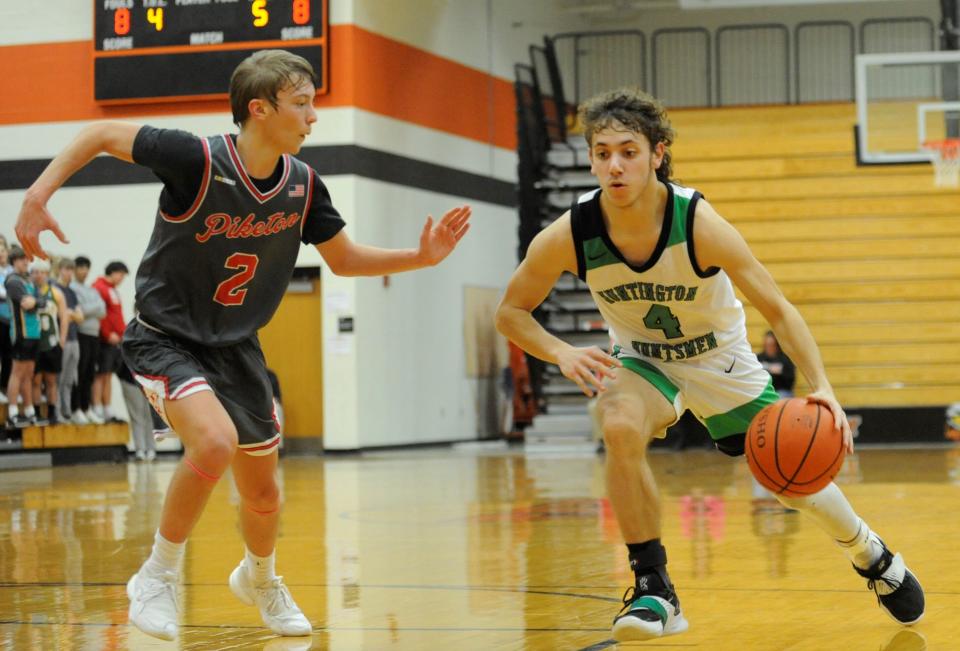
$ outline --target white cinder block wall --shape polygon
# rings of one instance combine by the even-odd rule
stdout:
[[[328,174],[324,176],[334,200],[348,222],[348,233],[358,241],[385,246],[414,246],[426,213],[437,216],[449,207],[469,201],[474,207],[473,229],[459,250],[440,268],[396,276],[386,288],[380,279],[351,279],[322,274],[325,300],[324,332],[305,335],[324,338],[324,444],[332,450],[474,438],[485,431],[480,383],[466,376],[464,336],[464,292],[467,287],[503,288],[516,262],[516,211],[511,206],[419,189],[350,174]],[[715,29],[718,25],[762,21],[796,22],[813,18],[859,20],[869,16],[937,15],[936,0],[837,3],[757,9],[644,11],[618,16],[600,13],[581,14],[567,0],[446,0],[330,0],[330,27],[352,27],[486,74],[491,90],[485,103],[465,103],[455,94],[438,93],[444,109],[463,121],[486,126],[483,137],[467,137],[458,132],[351,105],[322,106],[307,146],[354,145],[507,182],[514,181],[516,160],[511,143],[498,142],[494,134],[512,126],[512,114],[496,111],[494,86],[510,83],[514,63],[527,60],[527,48],[545,34],[633,27],[649,33],[660,27],[695,25]],[[97,272],[111,259],[122,259],[134,270],[149,237],[160,183],[65,188],[50,204],[71,240],[69,245],[43,240],[56,253],[89,255]],[[0,62],[14,57],[18,47],[90,41],[93,31],[90,4],[73,0],[52,0],[42,3],[0,3]],[[68,119],[38,122],[21,110],[6,119],[0,111],[0,162],[52,158],[89,119]],[[113,109],[111,116],[206,134],[232,130],[229,112],[145,113],[142,107],[125,114]],[[23,189],[0,190],[0,232],[11,239]],[[57,94],[57,87],[14,88],[6,78],[1,82],[3,97],[29,107],[32,95]],[[347,313],[356,320],[350,347],[336,340],[336,318]],[[386,83],[358,60],[350,84]],[[133,278],[120,289],[128,316],[133,311]],[[301,250],[300,265],[321,264],[315,249]],[[113,408],[123,414],[122,400],[117,389]],[[390,88],[403,89],[404,79],[390,79]]]

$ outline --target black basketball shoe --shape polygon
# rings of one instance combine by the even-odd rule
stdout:
[[[668,584],[657,574],[637,576],[636,585],[628,588],[623,596],[623,607],[614,620],[612,632],[615,640],[619,642],[647,640],[680,633],[687,631],[688,623],[682,614],[678,598],[672,585]]]
[[[871,532],[870,536],[880,544],[883,550],[881,556],[871,567],[864,569],[854,566],[855,571],[868,580],[867,585],[877,596],[880,606],[895,620],[904,625],[914,624],[924,616],[925,600],[923,589],[916,578],[905,565],[900,552],[894,555],[877,535]]]

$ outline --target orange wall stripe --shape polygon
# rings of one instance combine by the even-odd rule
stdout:
[[[512,84],[477,70],[354,26],[352,36],[354,40],[353,55],[354,105],[360,108],[431,128],[511,149],[515,147],[515,120]],[[494,128],[505,121],[509,130],[498,131]]]
[[[352,25],[333,25],[330,31],[330,93],[317,98],[318,109],[351,106],[400,120],[511,150],[516,147],[514,94],[510,82]],[[0,46],[0,68],[7,70],[3,84],[11,92],[16,89],[19,99],[0,106],[0,125],[165,115],[178,115],[230,111],[227,100],[149,103],[125,105],[98,105],[93,99],[93,47],[89,40],[25,45]]]

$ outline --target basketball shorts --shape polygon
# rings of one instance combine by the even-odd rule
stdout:
[[[279,447],[280,437],[271,387],[259,341],[255,336],[235,345],[220,347],[211,347],[176,338],[134,319],[127,326],[121,346],[124,359],[166,428],[175,428],[166,417],[165,401],[182,399],[202,391],[212,391],[225,409],[237,429],[240,449],[249,454],[259,456],[270,454]],[[155,417],[155,435],[161,438],[167,433]]]
[[[63,351],[58,343],[55,347],[38,352],[35,372],[42,373],[59,374],[62,370],[62,365]]]
[[[119,345],[110,344],[101,340],[98,352],[96,366],[98,374],[111,374],[116,373],[119,369],[122,359]]]
[[[780,399],[773,387],[771,377],[762,367],[746,340],[742,340],[734,346],[706,357],[670,362],[636,356],[625,347],[615,346],[614,356],[622,362],[625,368],[648,380],[674,407],[677,421],[687,408],[705,425],[713,441],[745,433],[753,417],[766,406]]]
[[[13,360],[27,362],[36,361],[39,353],[39,339],[27,339],[18,337],[13,343],[11,354]]]

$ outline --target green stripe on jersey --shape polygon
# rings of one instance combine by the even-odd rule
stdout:
[[[620,260],[608,249],[602,237],[597,237],[583,241],[583,248],[585,259],[585,265],[587,270],[595,269],[607,265],[620,263]]]
[[[673,213],[671,229],[667,243],[667,247],[686,242],[687,238],[686,227],[687,229],[687,214],[690,203],[690,196],[683,196],[683,188],[673,185]]]
[[[745,433],[755,415],[765,407],[778,401],[780,397],[773,388],[771,379],[760,396],[725,413],[707,417],[705,423],[712,439],[717,440],[732,435]]]
[[[673,404],[679,390],[664,374],[651,364],[642,360],[632,357],[618,357],[623,364],[625,368],[641,376],[649,382],[672,404]],[[616,357],[619,350],[616,350],[614,356]]]

